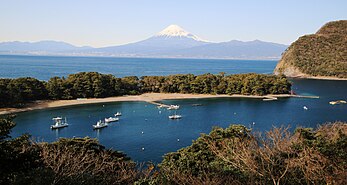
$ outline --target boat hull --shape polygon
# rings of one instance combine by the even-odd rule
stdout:
[[[169,116],[170,119],[181,119],[183,117],[181,116]]]
[[[51,125],[51,129],[57,129],[67,127],[69,125],[58,125],[60,126]]]
[[[347,102],[343,100],[339,100],[337,101],[333,101],[329,102],[329,104],[334,105],[342,104],[346,104]]]
[[[105,122],[108,123],[115,122],[119,121],[119,118],[115,118],[117,119],[105,119]]]
[[[99,126],[95,125],[93,125],[93,129],[101,129],[107,127],[108,125]]]

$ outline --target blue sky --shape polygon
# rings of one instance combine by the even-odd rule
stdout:
[[[256,39],[286,44],[290,44],[302,35],[316,32],[324,23],[334,20],[347,19],[347,0],[341,0],[242,0],[171,0],[91,0],[0,0],[0,42],[9,41],[30,41],[51,40],[64,41],[78,46],[87,45],[98,47],[124,44],[141,40],[149,37],[171,24],[176,24],[204,39],[216,42],[234,40],[232,39],[247,41]]]

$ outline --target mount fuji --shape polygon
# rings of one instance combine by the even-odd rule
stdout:
[[[25,43],[23,48],[23,42],[10,42],[0,43],[0,54],[24,54],[47,55],[67,55],[90,56],[103,56],[126,57],[144,57],[167,58],[204,58],[237,59],[278,59],[288,46],[286,45],[257,40],[245,42],[234,40],[227,42],[214,43],[203,39],[185,30],[177,25],[171,25],[149,38],[141,41],[123,45],[98,48],[86,47],[77,47],[67,43],[50,41],[50,47],[47,47],[40,42],[36,43]]]
[[[103,53],[116,54],[125,56],[129,55],[140,56],[152,56],[157,55],[161,56],[163,53],[167,53],[176,50],[185,49],[203,45],[211,43],[204,40],[195,35],[192,34],[186,31],[177,25],[171,25],[166,28],[160,32],[153,36],[145,40],[137,42],[119,46],[106,47],[97,49],[97,52]]]

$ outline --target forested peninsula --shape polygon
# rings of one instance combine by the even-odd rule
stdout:
[[[200,94],[255,95],[280,94],[288,94],[291,89],[291,84],[285,76],[281,75],[280,76],[250,73],[246,74],[225,75],[225,73],[215,74],[208,73],[203,75],[183,74],[164,76],[147,76],[139,77],[133,76],[118,78],[109,74],[103,74],[95,72],[79,72],[81,73],[72,74],[67,77],[54,77],[47,81],[41,81],[37,79],[29,77],[12,79],[0,79],[0,107],[18,107],[22,106],[26,103],[38,100],[68,100],[82,98],[102,98],[127,95],[139,95],[145,93],[167,93]]]
[[[283,74],[290,77],[316,78],[327,79],[347,79],[347,20],[340,20],[327,23],[314,34],[303,36],[289,46],[282,56],[274,72],[276,74]]]

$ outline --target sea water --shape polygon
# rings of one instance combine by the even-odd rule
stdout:
[[[89,137],[96,138],[105,146],[124,152],[134,160],[142,162],[146,161],[161,162],[163,154],[176,151],[181,148],[191,145],[192,141],[199,137],[201,133],[209,133],[215,125],[225,128],[232,124],[241,124],[259,131],[266,131],[275,126],[289,126],[293,129],[298,126],[311,127],[316,127],[320,124],[337,121],[347,121],[347,105],[330,105],[328,101],[347,99],[347,81],[310,80],[306,79],[290,79],[293,84],[293,90],[298,94],[319,96],[319,99],[297,98],[284,98],[277,101],[264,101],[260,99],[228,98],[194,99],[186,100],[165,100],[160,102],[167,104],[178,104],[181,108],[177,111],[167,110],[145,102],[122,102],[82,105],[18,113],[15,119],[17,125],[12,131],[11,136],[16,137],[24,133],[30,133],[35,140],[51,142],[61,137]],[[138,76],[153,75],[185,74],[189,73],[196,74],[225,72],[229,74],[254,72],[267,74],[272,72],[277,62],[273,61],[208,60],[186,59],[157,59],[82,57],[45,57],[23,56],[0,56],[0,77],[6,77],[13,78],[23,76],[31,76],[42,80],[46,80],[53,76],[63,76],[81,71],[95,71],[112,74],[120,77],[134,75]],[[119,122],[112,123],[106,128],[99,130],[93,130],[92,125],[101,119],[112,116],[118,111],[123,113]],[[67,117],[70,126],[57,130],[50,130],[51,118],[57,116]],[[181,114],[183,119],[172,120],[167,117],[175,113]],[[200,103],[202,106],[193,106]]]

